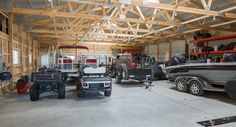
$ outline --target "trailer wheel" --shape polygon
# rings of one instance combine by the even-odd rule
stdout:
[[[58,86],[58,98],[60,99],[64,99],[65,97],[65,84],[63,83],[59,83],[57,84]]]
[[[38,89],[36,84],[31,84],[30,91],[30,100],[33,101],[37,101],[39,98],[39,94]]]
[[[175,83],[177,90],[181,92],[187,92],[188,91],[188,87],[185,80],[182,78],[180,78],[176,80]]]
[[[111,96],[111,91],[105,91],[104,94],[106,96]]]
[[[189,89],[190,93],[194,95],[201,96],[204,92],[202,85],[199,81],[191,81],[189,84]]]

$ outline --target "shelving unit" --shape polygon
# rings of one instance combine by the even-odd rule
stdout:
[[[210,42],[212,43],[213,41],[222,40],[236,38],[236,34],[233,34],[231,35],[218,36],[214,37],[201,39],[195,40],[191,40],[190,43],[205,43],[205,45],[208,45],[206,44]],[[221,55],[225,53],[236,53],[236,50],[220,50],[222,51],[218,51],[204,52],[190,52],[190,55],[205,55],[207,56],[208,54],[217,55]]]
[[[193,55],[197,55],[210,54],[218,54],[231,53],[236,53],[236,50],[221,50],[223,51],[219,51],[205,52],[192,52],[189,54]]]
[[[236,34],[231,34],[233,35],[227,35],[219,36],[208,38],[193,40],[189,41],[192,43],[194,43],[207,42],[219,40],[229,39],[236,38]]]

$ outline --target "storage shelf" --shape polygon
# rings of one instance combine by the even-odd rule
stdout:
[[[206,42],[220,40],[229,39],[236,38],[236,34],[231,34],[233,35],[227,35],[219,36],[208,38],[193,40],[189,41],[193,43]]]
[[[197,55],[210,54],[218,54],[231,53],[236,53],[236,50],[221,50],[223,51],[218,51],[204,52],[192,52],[189,54],[193,55]]]

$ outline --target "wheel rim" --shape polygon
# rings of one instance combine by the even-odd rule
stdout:
[[[123,71],[122,74],[123,77],[125,77],[125,71]]]
[[[177,83],[177,88],[182,91],[183,89],[184,91],[184,87],[185,87],[183,82],[181,81]]]
[[[197,94],[201,91],[200,90],[198,84],[193,84],[192,83],[191,88],[192,93]]]

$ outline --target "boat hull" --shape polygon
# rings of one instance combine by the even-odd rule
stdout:
[[[170,67],[166,69],[167,75],[170,81],[175,81],[175,79],[181,76],[192,76],[201,78],[205,80],[210,84],[222,85],[226,85],[226,84],[228,81],[236,79],[236,65],[235,63],[229,64],[225,64],[219,63],[217,64],[190,64],[174,66]]]

